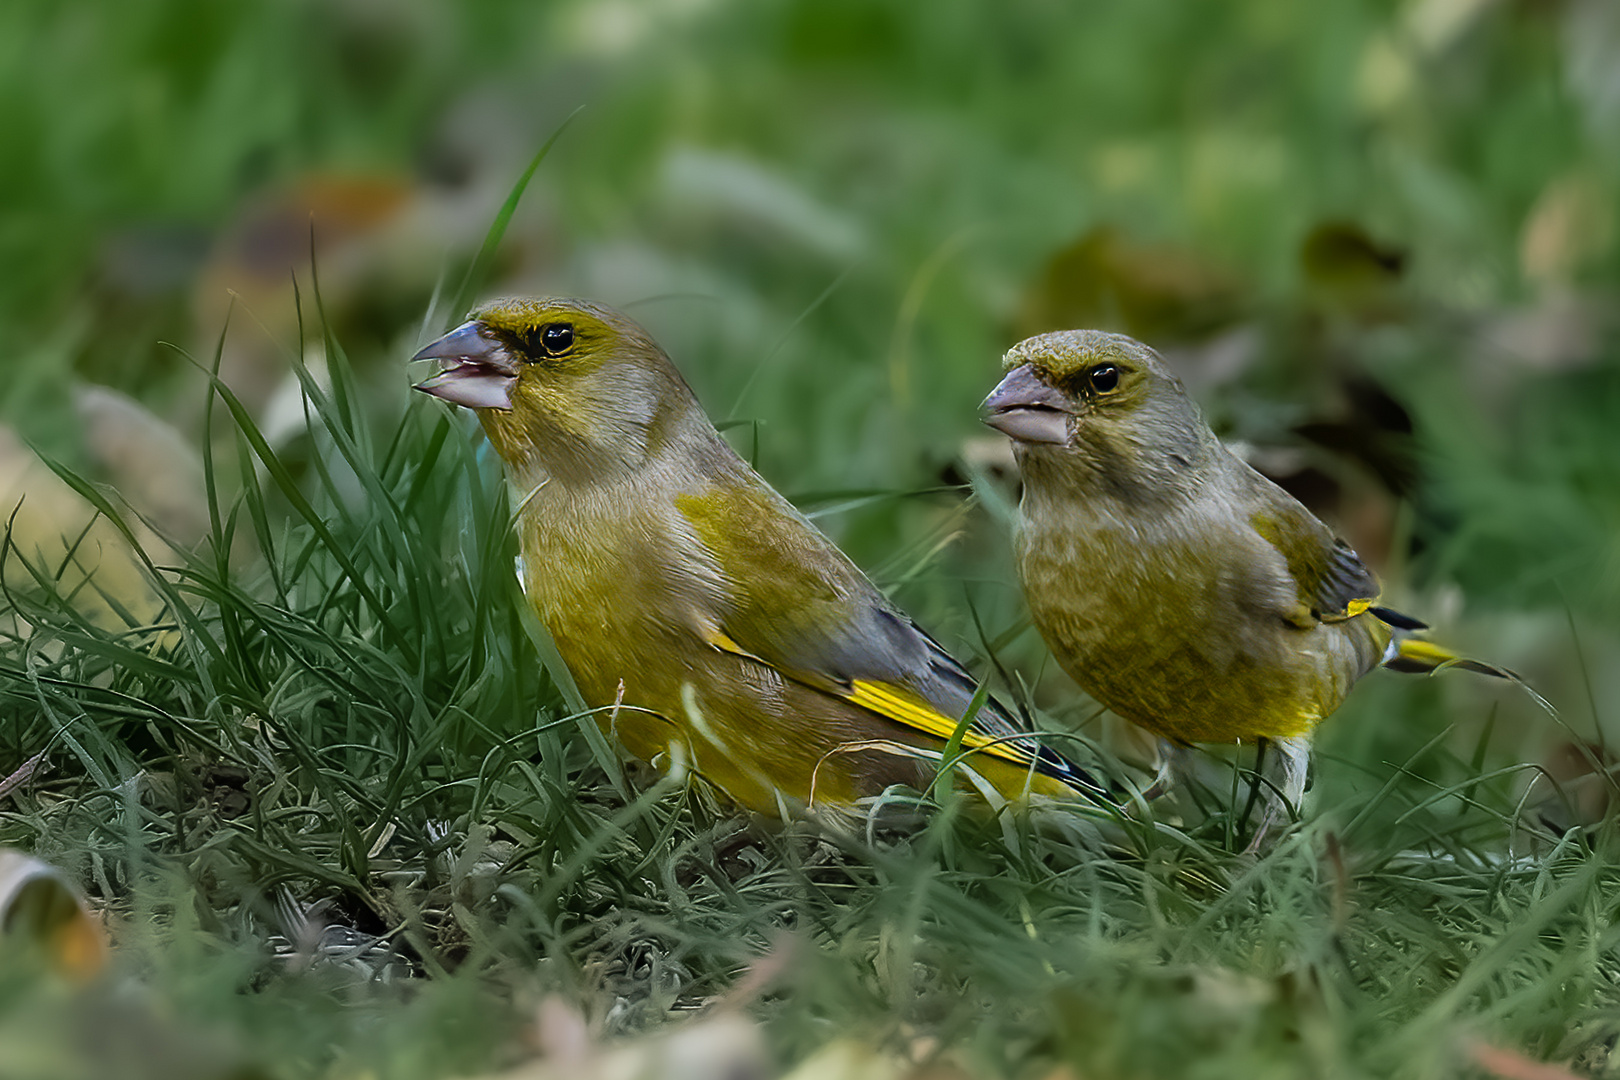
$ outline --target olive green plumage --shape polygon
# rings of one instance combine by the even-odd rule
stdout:
[[[846,805],[895,783],[924,784],[976,689],[968,673],[889,602],[845,556],[727,446],[661,348],[638,326],[617,311],[573,299],[497,301],[418,355],[439,360],[442,371],[418,388],[476,410],[517,494],[524,592],[553,637],[583,696],[633,754],[666,767],[680,760],[746,806],[769,813],[811,802]],[[1084,774],[1023,734],[1003,707],[990,700],[979,713],[963,745],[975,749],[966,766],[1004,795],[1072,793]]]
[[[986,401],[987,422],[1013,437],[1024,480],[1015,553],[1033,619],[1060,664],[1080,686],[1115,713],[1175,743],[1302,738],[1341,704],[1357,680],[1380,662],[1418,671],[1455,663],[1492,674],[1507,675],[1406,635],[1421,624],[1375,605],[1380,586],[1358,557],[1300,503],[1227,450],[1210,430],[1180,384],[1153,350],[1127,337],[1095,330],[1038,335],[1015,346],[1004,358],[1006,377]]]

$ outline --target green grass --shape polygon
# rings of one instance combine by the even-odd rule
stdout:
[[[69,373],[126,390],[176,422],[204,458],[203,536],[142,571],[155,608],[18,541],[4,549],[0,776],[45,749],[48,769],[0,802],[0,841],[59,864],[108,918],[116,948],[104,980],[74,989],[0,945],[0,1076],[444,1077],[510,1066],[533,1053],[535,1009],[553,993],[590,1018],[593,1039],[628,1048],[740,1008],[784,1071],[844,1039],[981,1077],[1514,1076],[1490,1048],[1604,1077],[1620,1027],[1613,810],[1560,837],[1545,822],[1568,817],[1532,764],[1559,742],[1602,738],[1615,710],[1620,343],[1602,313],[1618,282],[1614,146],[1583,5],[1482,5],[1453,26],[1380,3],[1007,5],[992,22],[972,6],[795,2],[611,6],[482,2],[447,8],[187,3],[51,5],[23,0],[0,14],[0,258],[19,271],[0,276],[0,410],[108,520],[138,529],[71,420]],[[1369,678],[1324,730],[1310,815],[1261,860],[1241,855],[1244,788],[1217,753],[1207,787],[1158,806],[1159,822],[1078,805],[998,817],[955,797],[857,822],[749,823],[709,796],[622,764],[556,677],[516,588],[508,495],[476,424],[405,390],[402,359],[476,294],[545,288],[625,304],[667,345],[728,437],[928,627],[985,670],[991,652],[1040,721],[1127,778],[1140,755],[1052,666],[1022,609],[1006,551],[1009,487],[970,442],[1002,348],[1055,320],[1131,328],[1200,372],[1222,341],[1248,349],[1195,388],[1224,435],[1290,450],[1338,486],[1326,504],[1390,553],[1382,568],[1403,604],[1487,658],[1520,668],[1558,707],[1571,736],[1520,695],[1466,676]],[[344,247],[317,227],[320,287],[297,260],[304,326],[276,317],[270,293],[248,293],[222,328],[210,255],[265,192],[347,170],[383,173],[471,220],[405,249]],[[304,382],[308,431],[268,433],[260,405],[206,374],[265,337]],[[1532,365],[1501,344],[1503,323],[1575,296],[1601,313],[1552,321],[1587,343]],[[1312,228],[1338,220],[1406,256],[1397,276],[1350,257],[1302,258]],[[1525,255],[1529,227],[1570,176],[1597,191],[1547,257]],[[365,956],[311,955],[292,910],[320,901],[327,920],[377,938]],[[1372,382],[1409,417],[1361,443],[1302,435],[1373,427],[1350,394]],[[528,162],[580,103],[517,207],[499,207]],[[286,361],[320,349],[329,381]],[[473,179],[443,183],[446,158]]]

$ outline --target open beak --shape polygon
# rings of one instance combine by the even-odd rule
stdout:
[[[469,408],[512,409],[510,394],[517,377],[518,365],[501,342],[490,333],[486,324],[475,320],[464,324],[420,350],[411,361],[436,360],[440,367],[439,373],[416,385],[415,389]]]
[[[984,422],[1018,441],[1028,443],[1066,445],[1069,441],[1072,412],[1064,396],[1037,376],[1032,365],[1026,363],[1010,371],[981,405]]]

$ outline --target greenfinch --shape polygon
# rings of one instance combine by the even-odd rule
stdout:
[[[1281,796],[1296,808],[1304,791],[1310,735],[1372,667],[1425,672],[1452,665],[1513,679],[1512,673],[1464,658],[1412,635],[1425,625],[1378,604],[1380,585],[1355,552],[1296,500],[1228,450],[1212,432],[1178,380],[1153,350],[1130,337],[1098,331],[1069,331],[1033,336],[1004,355],[1005,377],[984,402],[984,420],[1012,438],[1024,482],[1015,541],[1017,565],[1034,623],[1063,669],[1097,702],[1167,741],[1166,766],[1190,743],[1250,740],[1281,751]],[[1273,806],[1255,838],[1281,811]]]
[[[475,411],[516,493],[521,585],[589,706],[633,755],[666,768],[682,767],[700,775],[746,808],[773,815],[812,805],[850,806],[895,784],[926,787],[978,691],[973,677],[879,591],[844,554],[730,449],[658,343],[625,315],[597,304],[567,299],[513,299],[491,303],[414,358],[437,360],[439,371],[415,388]],[[987,698],[964,730],[959,775],[1009,799],[1027,791],[1063,797],[1094,786],[1082,771],[1029,735],[1000,703]]]

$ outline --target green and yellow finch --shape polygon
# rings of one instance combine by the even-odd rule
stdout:
[[[584,699],[632,754],[656,764],[692,769],[747,808],[773,814],[813,803],[845,806],[894,784],[926,785],[976,693],[976,682],[967,671],[882,595],[852,562],[728,447],[666,354],[644,330],[616,310],[573,299],[517,299],[491,303],[415,357],[437,360],[441,371],[416,388],[476,411],[517,495],[523,591],[553,638]],[[987,699],[964,734],[962,770],[1008,798],[1025,791],[1064,796],[1090,784],[1082,772],[1023,732],[1003,706]]]
[[[1034,622],[1063,669],[1107,709],[1165,739],[1167,766],[1175,748],[1201,742],[1254,741],[1280,750],[1283,797],[1296,806],[1304,790],[1310,733],[1342,703],[1356,681],[1377,665],[1429,672],[1450,664],[1509,678],[1512,674],[1456,655],[1410,634],[1426,627],[1418,621],[1378,605],[1379,583],[1353,550],[1291,496],[1232,453],[1214,435],[1179,382],[1153,350],[1128,336],[1095,331],[1069,331],[1030,337],[1004,355],[1005,377],[984,402],[985,421],[1012,438],[1024,481],[1015,545],[1019,572]]]

